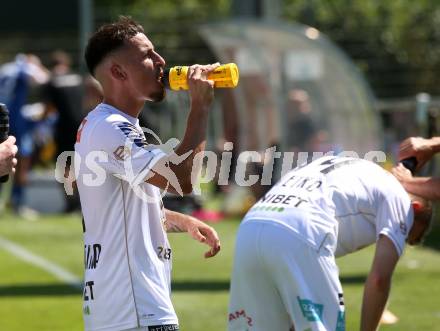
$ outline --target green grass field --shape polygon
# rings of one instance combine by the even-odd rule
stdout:
[[[236,228],[239,222],[235,220],[226,220],[214,225],[222,238],[222,250],[218,256],[213,259],[205,260],[203,254],[205,247],[195,242],[185,234],[171,234],[170,239],[172,243],[174,255],[173,266],[173,301],[180,319],[181,329],[187,331],[226,330],[229,278],[232,262]],[[0,247],[0,331],[19,331],[26,330],[49,331],[82,330],[81,308],[82,304],[80,291],[58,280],[48,272],[21,260]],[[394,279],[390,308],[401,320],[394,326],[383,326],[380,330],[429,331],[440,330],[440,252],[430,248],[409,248],[399,263]],[[33,253],[59,265],[80,278],[82,273],[82,259],[83,255],[81,222],[78,216],[56,216],[46,217],[36,222],[28,222],[3,215],[0,221],[0,236],[20,245]],[[372,249],[368,249],[339,260],[347,310],[347,331],[358,330],[363,282],[367,274],[371,260]],[[438,245],[440,240],[430,240]],[[433,233],[434,239],[440,239]]]

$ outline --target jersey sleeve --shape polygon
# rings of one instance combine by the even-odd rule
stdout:
[[[94,161],[109,173],[134,185],[144,182],[151,174],[151,169],[159,160],[167,155],[156,145],[148,144],[141,129],[132,124],[123,117],[119,115],[111,115],[96,126],[92,133],[91,141],[93,145],[88,147],[96,153]]]
[[[380,234],[387,236],[392,241],[395,246],[399,256],[402,254],[404,249],[406,240],[413,223],[414,214],[409,196],[397,181],[388,183],[386,191],[380,192],[379,195],[379,205],[376,220],[376,230],[377,240]]]

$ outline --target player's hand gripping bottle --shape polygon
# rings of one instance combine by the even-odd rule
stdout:
[[[233,88],[237,86],[239,79],[239,71],[237,65],[234,63],[229,63],[221,65],[208,75],[208,79],[213,80],[215,88]],[[171,68],[164,71],[163,81],[164,85],[168,88],[176,91],[183,90],[188,90],[188,84],[187,80],[188,66],[176,66]]]

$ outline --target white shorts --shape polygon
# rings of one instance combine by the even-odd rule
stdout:
[[[268,221],[252,220],[240,225],[237,236],[230,296],[228,330],[233,331],[287,331],[294,325],[296,331],[345,331],[345,312],[339,274],[333,253],[329,248],[334,242],[334,238],[329,235],[329,245],[325,244],[318,251],[299,239],[297,234],[280,224]]]

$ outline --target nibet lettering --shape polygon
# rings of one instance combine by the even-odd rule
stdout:
[[[266,194],[261,198],[259,202],[262,203],[269,203],[287,205],[293,205],[293,207],[299,207],[302,203],[308,201],[300,197],[295,195],[275,194]]]

